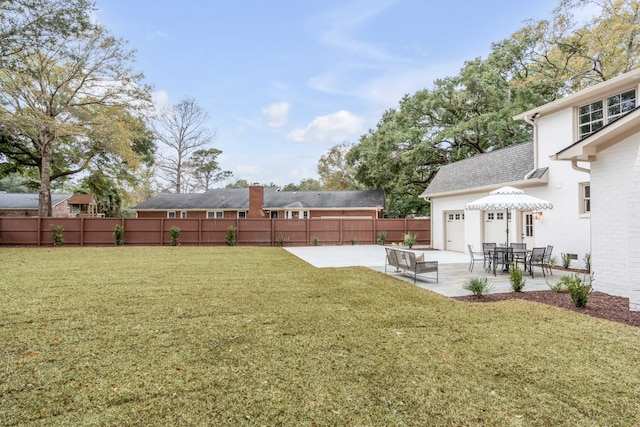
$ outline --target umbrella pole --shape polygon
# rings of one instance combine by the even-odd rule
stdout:
[[[507,207],[505,216],[506,218],[506,245],[508,248],[509,244],[509,210]]]

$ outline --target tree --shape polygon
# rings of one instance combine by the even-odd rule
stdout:
[[[91,26],[91,13],[95,8],[86,0],[12,0],[0,2],[0,60],[4,66],[13,59],[15,54],[27,48],[32,40],[36,37],[49,43],[53,43],[61,36],[78,35]]]
[[[281,189],[284,191],[319,191],[323,189],[321,183],[317,180],[312,178],[308,178],[300,181],[300,183],[298,184],[291,183],[286,185]]]
[[[222,151],[214,148],[209,149],[203,149],[194,151],[189,160],[188,165],[196,181],[196,185],[193,189],[201,189],[205,191],[209,189],[212,184],[229,178],[233,174],[229,171],[222,171],[217,160]]]
[[[231,189],[248,188],[249,188],[250,185],[248,181],[244,179],[239,179],[235,181],[235,182],[227,184],[225,188]]]
[[[126,124],[137,110],[148,108],[151,89],[141,83],[143,76],[129,68],[134,58],[134,52],[126,48],[126,43],[109,35],[106,29],[95,23],[80,27],[73,27],[75,31],[61,30],[57,33],[37,30],[27,31],[21,35],[21,48],[10,52],[10,59],[0,71],[0,123],[6,138],[1,141],[0,152],[17,168],[37,168],[39,175],[39,216],[51,216],[51,181],[85,171],[95,162],[100,162],[103,166],[125,164],[130,168],[135,168],[142,157],[133,147],[136,132]],[[88,17],[91,11],[89,4],[83,1],[72,2],[78,7],[77,14]],[[42,1],[22,2],[47,8],[64,2]]]
[[[186,192],[188,185],[188,164],[189,156],[196,150],[214,142],[215,134],[207,128],[208,114],[190,97],[178,103],[170,106],[162,110],[158,119],[153,124],[156,138],[163,144],[165,150],[159,152],[158,167],[162,174],[162,178],[169,182],[170,187],[177,193]]]
[[[318,160],[317,170],[324,190],[357,190],[361,188],[355,178],[355,172],[351,166],[347,163],[347,154],[352,146],[350,143],[344,142],[333,147]]]

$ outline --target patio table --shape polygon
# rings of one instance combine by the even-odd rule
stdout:
[[[512,247],[497,246],[493,250],[493,273],[495,277],[497,268],[496,267],[499,262],[502,264],[502,272],[508,272],[510,263],[514,256],[514,252]]]

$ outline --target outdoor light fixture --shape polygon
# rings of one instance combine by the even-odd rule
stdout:
[[[533,216],[535,220],[539,220],[541,219],[543,215],[542,211],[533,211]]]

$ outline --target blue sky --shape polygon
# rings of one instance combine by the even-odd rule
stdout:
[[[385,110],[395,107],[402,96],[430,86],[435,79],[457,74],[465,61],[488,55],[492,43],[505,39],[524,25],[524,20],[548,18],[559,0],[530,2],[507,0],[484,1],[380,0],[270,0],[205,1],[199,0],[97,0],[97,19],[115,35],[129,41],[129,47],[137,50],[136,68],[143,72],[159,103],[177,103],[188,97],[194,98],[210,117],[209,127],[217,133],[214,147],[223,151],[220,160],[222,168],[234,172],[234,180],[284,185],[308,178],[317,178],[317,160],[334,145],[344,142],[358,142],[359,136],[374,128]]]

